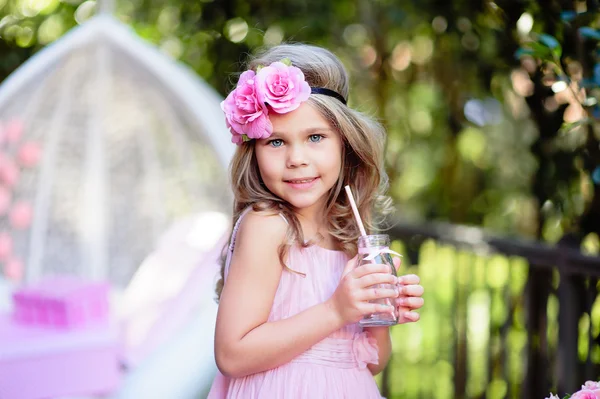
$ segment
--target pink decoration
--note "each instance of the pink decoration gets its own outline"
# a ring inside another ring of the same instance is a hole
[[[15,143],[19,141],[23,133],[24,126],[22,121],[16,119],[11,121],[6,125],[5,130],[5,138],[7,142],[11,143]]]
[[[600,398],[600,390],[589,390],[585,389],[587,390],[581,390],[575,393],[570,397],[573,399],[596,399]]]
[[[27,142],[19,149],[18,156],[18,161],[21,166],[26,167],[33,167],[37,165],[41,157],[41,146],[36,142]]]
[[[10,223],[13,228],[21,230],[29,227],[31,223],[32,219],[33,211],[31,205],[27,202],[22,201],[14,205],[10,212]]]
[[[243,140],[243,136],[252,139],[257,139],[270,136],[272,132],[272,125],[268,117],[268,111],[266,105],[258,101],[255,91],[255,72],[251,70],[243,72],[235,88],[220,105],[226,116],[226,124],[233,136],[231,141],[239,145]]]
[[[20,323],[28,325],[37,325],[67,329],[79,328],[89,325],[106,324],[108,320],[108,295],[109,283],[90,282],[74,277],[63,276],[44,280],[34,285],[22,288],[13,294],[15,312],[14,317]]]
[[[8,278],[13,280],[20,281],[23,277],[24,271],[24,267],[23,263],[20,259],[16,258],[12,258],[7,261],[4,265],[4,275]]]
[[[4,186],[0,186],[0,216],[4,216],[7,213],[10,206],[12,200],[12,196],[10,191],[5,188]]]
[[[298,68],[287,64],[283,62],[275,62],[270,65],[259,70],[256,76],[256,90],[258,101],[262,104],[267,103],[274,112],[282,114],[290,112],[298,108],[300,104],[308,99],[311,93],[311,88],[305,80],[303,72]]]
[[[5,157],[0,160],[0,178],[7,186],[12,187],[16,184],[19,178],[20,173],[18,168],[14,161],[9,158]]]
[[[114,326],[97,326],[93,328],[69,331],[40,328],[34,328],[17,324],[9,315],[0,315],[0,399],[31,399],[69,397],[111,397],[120,384],[121,375],[119,361],[119,343],[118,332]]]
[[[582,387],[581,389],[584,390],[595,390],[600,389],[600,382],[594,381],[586,381]]]
[[[352,349],[359,367],[362,369],[366,368],[368,363],[378,364],[378,351],[377,340],[371,336],[370,332],[362,332],[353,339],[352,345]]]
[[[12,254],[13,248],[13,240],[11,236],[6,232],[0,232],[0,260],[7,261]]]
[[[570,395],[565,396],[564,398],[579,399],[600,399],[600,381],[586,381],[584,385],[583,384],[580,390]],[[550,392],[550,396],[545,399],[560,399],[560,397]]]
[[[257,68],[257,72],[249,70],[242,73],[236,87],[220,105],[226,117],[226,124],[232,135],[232,141],[238,145],[245,141],[270,137],[272,133],[272,125],[268,115],[270,110],[281,115],[297,109],[301,103],[307,100],[311,93],[311,88],[305,80],[304,74],[299,68],[292,66],[288,58],[277,62],[273,62],[269,66]]]

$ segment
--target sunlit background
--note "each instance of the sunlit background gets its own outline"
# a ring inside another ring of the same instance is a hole
[[[406,254],[403,272],[418,272],[426,291],[421,323],[393,328],[394,354],[389,367],[377,380],[387,398],[537,398],[553,389],[562,395],[590,378],[600,379],[600,303],[596,300],[600,245],[600,115],[599,12],[594,1],[541,0],[381,1],[360,0],[212,1],[101,0],[0,0],[0,124],[4,133],[0,179],[0,258],[4,273],[0,307],[7,315],[12,307],[10,292],[52,273],[65,273],[110,281],[113,316],[118,319],[125,345],[120,386],[102,396],[125,398],[203,398],[213,370],[210,336],[214,316],[213,289],[219,249],[228,233],[231,198],[227,187],[226,166],[232,150],[218,106],[248,53],[264,45],[301,41],[324,46],[342,58],[352,77],[349,104],[380,119],[388,129],[386,164],[397,212],[389,221],[398,227],[390,231],[397,250]]]

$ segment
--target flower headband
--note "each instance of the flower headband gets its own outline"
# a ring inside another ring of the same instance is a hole
[[[299,68],[292,66],[289,59],[284,59],[265,67],[259,66],[256,71],[248,70],[242,73],[235,88],[220,105],[225,114],[227,126],[232,134],[232,142],[237,144],[254,139],[268,138],[272,133],[273,128],[268,115],[270,111],[280,114],[288,113],[298,108],[300,104],[308,99],[311,93],[331,96],[346,104],[346,100],[339,93],[326,88],[310,87],[306,81],[303,73]]]

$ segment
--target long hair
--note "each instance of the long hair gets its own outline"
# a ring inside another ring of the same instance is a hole
[[[385,131],[381,125],[369,117],[343,104],[337,99],[324,95],[312,94],[307,100],[340,135],[343,144],[341,172],[336,185],[330,190],[326,204],[327,231],[337,242],[341,250],[351,257],[356,254],[358,237],[360,233],[344,190],[345,185],[350,184],[362,219],[368,232],[374,232],[380,219],[391,207],[389,198],[384,195],[389,185],[383,164]],[[255,139],[238,146],[230,165],[230,176],[234,197],[233,226],[237,221],[244,209],[251,206],[253,210],[270,214],[281,213],[289,223],[284,243],[279,247],[279,258],[282,265],[286,269],[285,258],[291,245],[306,246],[314,243],[305,243],[300,223],[289,205],[269,191],[262,182],[255,154]],[[260,65],[267,65],[286,58],[303,72],[310,87],[321,87],[333,90],[347,99],[349,89],[348,74],[339,59],[328,50],[314,46],[302,44],[283,44],[263,50],[248,62],[248,68],[255,70]],[[216,290],[218,299],[223,288],[225,263],[223,259],[220,278]]]

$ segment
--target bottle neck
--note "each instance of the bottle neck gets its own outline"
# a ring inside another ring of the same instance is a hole
[[[388,235],[384,234],[378,235],[368,235],[359,237],[358,242],[358,249],[363,248],[384,247],[389,247],[390,241]]]

